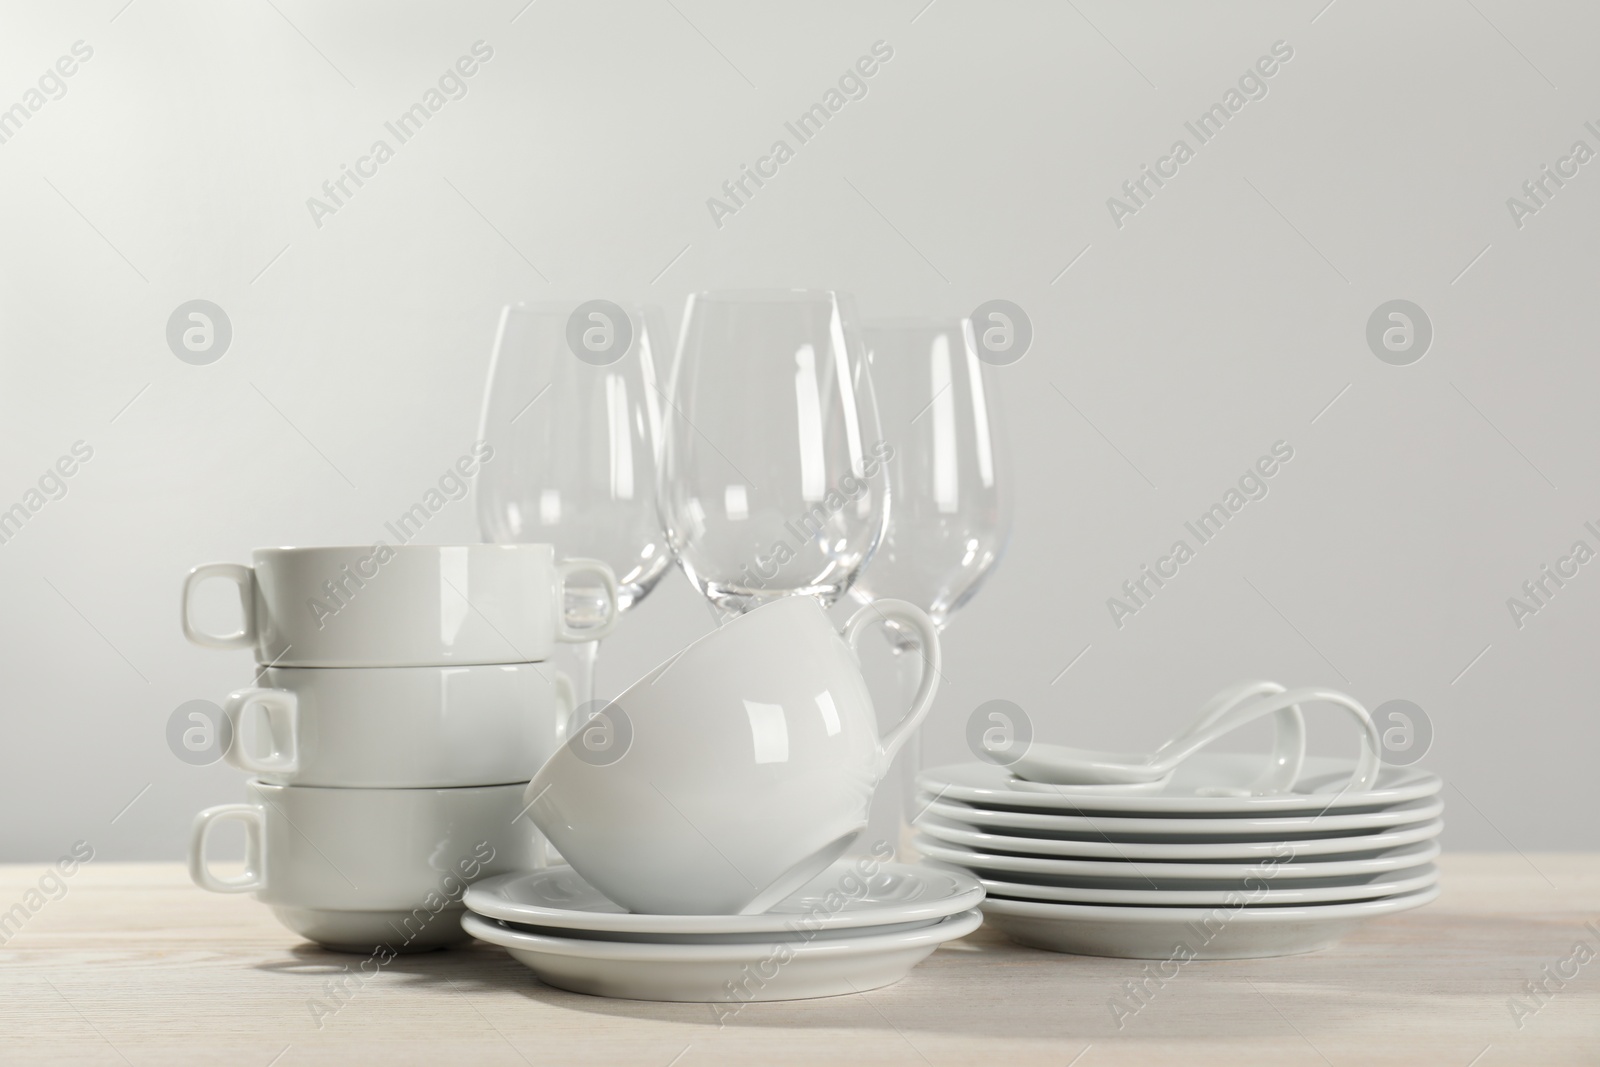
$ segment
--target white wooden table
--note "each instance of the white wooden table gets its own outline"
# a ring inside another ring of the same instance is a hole
[[[500,950],[484,945],[396,959],[317,1026],[309,1004],[330,999],[325,983],[359,961],[299,942],[250,897],[210,895],[191,886],[181,865],[89,863],[67,880],[65,896],[31,896],[45,865],[0,866],[0,911],[24,901],[43,904],[0,938],[0,1064],[218,1064],[287,1067],[315,1064],[628,1064],[687,1067],[705,1064],[1014,1065],[1425,1065],[1468,1066],[1600,1064],[1600,954],[1538,999],[1524,992],[1525,982],[1571,971],[1578,942],[1600,952],[1600,855],[1447,854],[1442,898],[1420,911],[1371,923],[1330,951],[1278,960],[1191,963],[1120,1029],[1108,1005],[1123,981],[1139,975],[1138,962],[1055,955],[1014,946],[987,928],[941,949],[898,985],[866,994],[812,1001],[749,1005],[719,1026],[710,1006],[605,1000],[550,989]],[[1512,998],[1538,1010],[1515,1022]]]

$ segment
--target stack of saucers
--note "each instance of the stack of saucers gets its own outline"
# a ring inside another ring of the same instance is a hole
[[[753,915],[672,915],[627,913],[566,866],[498,876],[472,884],[465,893],[464,930],[481,940],[504,947],[548,985],[586,994],[642,1000],[709,1002],[735,1006],[747,1002],[819,997],[869,990],[896,982],[943,943],[968,934],[979,926],[982,888],[968,875],[864,857],[839,861],[765,913]]]
[[[1001,765],[972,763],[936,768],[920,775],[916,847],[932,865],[972,872],[987,892],[982,911],[996,927],[1021,944],[1062,952],[1132,958],[1224,959],[1289,955],[1326,947],[1362,921],[1419,907],[1438,896],[1437,839],[1442,827],[1439,777],[1414,767],[1384,767],[1367,790],[1350,790],[1351,760],[1307,757],[1292,790],[1250,796],[1262,756],[1200,753],[1155,787],[1057,785],[1023,780]]]
[[[462,927],[478,939],[504,947],[548,985],[588,994],[644,1000],[706,1002],[732,1009],[745,1002],[819,997],[873,989],[898,981],[939,946],[978,928],[983,890],[970,875],[892,862],[893,849],[879,840],[859,856],[846,855],[865,830],[873,791],[899,748],[924,719],[937,690],[938,630],[925,613],[905,602],[882,599],[860,610],[839,634],[819,600],[798,595],[773,599],[703,636],[568,731],[568,738],[529,782],[524,799],[530,817],[570,866],[486,879],[467,890]],[[905,718],[882,738],[852,644],[869,621],[887,618],[917,633],[930,666]]]

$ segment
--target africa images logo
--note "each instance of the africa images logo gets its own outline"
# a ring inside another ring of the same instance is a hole
[[[423,126],[450,101],[464,98],[469,92],[468,82],[494,55],[494,49],[482,39],[471,45],[470,54],[461,56],[439,76],[435,86],[430,86],[417,101],[383,126],[395,140],[395,146],[383,138],[376,139],[369,148],[368,153],[357,158],[353,167],[342,163],[339,175],[324,182],[321,191],[324,198],[307,197],[306,205],[316,229],[322,228],[325,217],[337,214],[367,181],[377,176],[380,167],[396,155],[396,146],[405,144],[422,130]]]
[[[69,92],[66,80],[76,74],[94,55],[94,48],[83,40],[77,40],[70,46],[70,55],[61,55],[51,67],[47,67],[37,80],[37,87],[30,87],[22,95],[19,101],[6,108],[0,108],[0,144],[4,144],[17,135],[33,115],[41,111],[48,103],[62,99]]]
[[[1121,583],[1124,597],[1112,596],[1105,602],[1116,629],[1123,629],[1127,619],[1145,608],[1157,592],[1180,573],[1181,567],[1195,558],[1200,549],[1215,539],[1227,523],[1252,502],[1264,499],[1270,492],[1269,482],[1295,455],[1294,449],[1286,440],[1277,440],[1267,454],[1262,455],[1223,494],[1219,501],[1211,505],[1193,520],[1184,522],[1185,531],[1194,538],[1192,545],[1188,537],[1178,537],[1167,553],[1151,564],[1144,564],[1136,576]]]
[[[1574,141],[1567,154],[1557,158],[1553,167],[1549,164],[1542,164],[1538,174],[1522,183],[1520,191],[1526,199],[1515,196],[1507,197],[1506,204],[1513,226],[1520,231],[1526,224],[1526,219],[1539,213],[1569,181],[1578,176],[1581,167],[1596,157],[1596,150],[1580,137]],[[1600,127],[1593,121],[1586,121],[1583,127],[1600,140]]]
[[[1198,150],[1221,133],[1225,125],[1251,101],[1264,99],[1269,93],[1268,81],[1294,57],[1294,48],[1282,39],[1271,45],[1270,55],[1263,55],[1237,79],[1236,86],[1230,86],[1218,101],[1205,110],[1193,121],[1185,121],[1183,125],[1196,142],[1192,145],[1182,136],[1175,140],[1168,153],[1155,160],[1154,165],[1143,164],[1139,175],[1122,183],[1121,190],[1126,200],[1112,195],[1106,202],[1111,220],[1119,231],[1123,227],[1125,218],[1137,214],[1169,180],[1177,177],[1182,166],[1194,158]]]
[[[894,55],[894,48],[882,39],[871,45],[870,55],[863,55],[837,79],[836,87],[829,87],[820,100],[802,112],[795,120],[784,123],[784,128],[795,140],[794,146],[785,137],[775,140],[767,153],[757,158],[753,165],[741,164],[739,175],[723,183],[721,189],[724,199],[712,196],[705,203],[716,228],[721,229],[725,217],[737,214],[767,181],[777,176],[781,167],[795,157],[797,146],[806,144],[822,131],[824,125],[850,102],[865,98],[869,91],[868,82]]]

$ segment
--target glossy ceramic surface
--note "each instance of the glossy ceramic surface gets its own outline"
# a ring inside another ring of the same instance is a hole
[[[1073,954],[1159,960],[1263,958],[1309,952],[1328,946],[1362,922],[1411,910],[1434,900],[1441,890],[1435,886],[1415,892],[1376,900],[1340,904],[1269,908],[1128,907],[987,899],[982,907],[987,921],[1014,941],[1032,947]]]
[[[1356,766],[1348,758],[1306,757],[1292,793],[1258,796],[1196,796],[1196,789],[1211,787],[1248,788],[1260,775],[1264,757],[1256,753],[1197,753],[1177,769],[1160,792],[1145,796],[1108,792],[1102,796],[1087,789],[1019,781],[1004,767],[976,761],[933,768],[918,777],[918,786],[926,793],[941,800],[998,809],[1044,812],[1155,815],[1262,815],[1370,810],[1435,794],[1443,787],[1438,776],[1417,767],[1382,767],[1373,789],[1361,793],[1344,789]]]
[[[1009,851],[1070,856],[1077,839],[1163,843],[1211,843],[1238,840],[1283,841],[1374,833],[1386,828],[1427,821],[1441,815],[1444,805],[1437,796],[1402,802],[1376,811],[1229,817],[1152,817],[988,811],[932,802],[912,825],[940,839]]]
[[[1224,735],[1266,715],[1292,715],[1289,731],[1279,719],[1278,742],[1267,777],[1244,787],[1204,786],[1203,795],[1274,795],[1291,790],[1303,760],[1303,731],[1299,708],[1300,704],[1331,705],[1349,714],[1360,731],[1361,752],[1347,785],[1350,791],[1370,790],[1380,769],[1381,739],[1365,707],[1347,694],[1320,688],[1286,690],[1274,683],[1251,683],[1220,694],[1202,712],[1198,721],[1149,755],[1120,754],[1039,743],[1029,744],[1009,765],[1016,776],[1038,783],[1070,784],[1121,783],[1167,779],[1179,765]],[[1301,743],[1285,752],[1283,742],[1299,732]]]
[[[233,726],[233,742],[225,756],[230,763],[272,783],[355,788],[441,788],[527,782],[560,744],[573,706],[569,681],[549,664],[519,664],[394,668],[268,668],[262,672],[262,686],[233,692],[223,706]]]
[[[981,884],[990,898],[1128,906],[1205,907],[1233,906],[1243,902],[1254,907],[1340,903],[1381,898],[1421,890],[1438,883],[1440,873],[1432,863],[1419,867],[1381,875],[1357,876],[1335,884],[1312,887],[1301,885],[1279,885],[1268,869],[1243,879],[1236,885],[1225,888],[1171,888],[1155,885],[1136,888],[1072,885],[1041,885],[985,879]]]
[[[385,951],[403,954],[430,951],[471,940],[460,924],[466,910],[458,905],[448,905],[435,911],[425,906],[408,909],[349,910],[274,906],[271,910],[280,923],[293,932],[329,950],[364,954]]]
[[[860,610],[839,634],[817,601],[799,595],[773,601],[727,623],[643,677],[587,724],[574,724],[571,737],[528,784],[527,801],[532,818],[574,869],[605,895],[630,911],[661,914],[758,914],[785,898],[840,856],[866,824],[869,802],[892,757],[927,713],[939,678],[938,638],[927,616],[909,604],[885,600]],[[931,665],[906,717],[882,737],[854,647],[867,627],[887,616],[921,631]]]
[[[1187,861],[1252,860],[1284,856],[1284,842],[1239,840],[1210,843],[1178,844],[1125,841],[1086,840],[1070,842],[1071,852],[1060,857],[990,852],[932,838],[926,831],[917,835],[912,844],[923,854],[966,867],[976,867],[979,858],[984,869],[1052,872],[1051,864],[1061,862],[1061,858],[1084,859]],[[1293,843],[1293,859],[1304,860],[1320,857],[1363,858],[1379,855],[1392,847],[1436,839],[1444,827],[1442,818],[1371,834],[1299,840]]]
[[[1277,857],[1269,856],[1245,860],[1176,862],[1063,858],[1049,860],[1051,874],[1014,872],[1003,876],[995,873],[996,880],[1033,885],[1094,886],[1106,888],[1234,888]],[[1271,870],[1274,885],[1340,885],[1356,878],[1381,877],[1432,862],[1442,851],[1436,839],[1387,849],[1363,858],[1305,858],[1299,861],[1276,862]],[[987,870],[978,851],[965,850],[960,854],[978,870]],[[924,861],[940,868],[943,862],[931,858]]]
[[[259,663],[289,667],[360,667],[449,665],[543,661],[557,641],[591,640],[605,635],[615,622],[616,586],[610,568],[594,560],[555,560],[551,545],[380,545],[365,547],[264,548],[253,552],[254,567],[230,563],[206,564],[191,571],[184,584],[182,606],[183,631],[193,643],[216,648],[254,648]],[[192,619],[194,594],[201,583],[217,577],[238,586],[244,621],[240,630],[220,635],[200,629]],[[569,624],[564,611],[567,576],[581,573],[604,586],[608,598],[603,622],[581,631]]]
[[[519,924],[592,933],[602,931],[634,936],[650,933],[736,936],[744,938],[813,931],[882,927],[886,925],[936,919],[970,909],[982,899],[983,890],[971,875],[917,865],[880,862],[870,856],[839,860],[794,893],[761,915],[659,915],[626,913],[568,867],[497,876],[469,887],[463,902],[479,915]]]
[[[798,944],[758,940],[743,944],[672,944],[601,941],[527,933],[468,912],[461,924],[471,936],[506,948],[548,985],[590,995],[642,1000],[696,1002],[726,1005],[730,1014],[747,1002],[813,998],[868,991],[897,982],[941,944],[972,932],[983,920],[975,908],[920,929],[877,934],[868,931]]]
[[[353,943],[338,931],[366,930],[395,919],[402,925],[395,937],[453,937],[452,923],[437,921],[445,911],[458,910],[467,884],[479,877],[533,867],[537,834],[520,813],[522,784],[456,789],[345,789],[276,785],[253,780],[246,785],[247,802],[208,808],[194,819],[189,850],[190,873],[197,886],[219,892],[250,893],[279,912],[290,928],[343,948]],[[245,872],[222,878],[209,870],[207,847],[211,828],[224,821],[242,822],[247,836]],[[362,915],[329,918],[335,912]]]

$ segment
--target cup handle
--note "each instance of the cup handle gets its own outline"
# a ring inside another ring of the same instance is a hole
[[[197,814],[191,829],[188,858],[190,878],[198,887],[219,893],[239,893],[262,889],[265,884],[262,859],[263,823],[261,810],[254,804],[227,804],[208,808]],[[207,854],[207,844],[211,827],[230,820],[243,822],[246,832],[245,870],[241,875],[223,878],[211,873]]]
[[[224,709],[232,727],[233,741],[224,756],[230,764],[249,772],[266,775],[291,775],[298,772],[298,696],[290,690],[267,688],[247,688],[233,692],[226,698]],[[256,743],[263,726],[271,742],[270,754],[259,758],[254,754],[261,749]]]
[[[845,625],[842,636],[851,650],[859,656],[858,645],[861,635],[870,624],[881,621],[900,623],[917,632],[924,662],[924,667],[917,692],[911,702],[911,708],[900,721],[880,738],[880,755],[875,780],[881,780],[886,774],[896,754],[923,721],[931,708],[939,684],[942,660],[937,627],[927,614],[911,603],[895,599],[879,599],[868,604],[855,613]]]
[[[556,599],[558,606],[557,640],[568,643],[597,641],[610,634],[618,617],[618,591],[614,572],[605,562],[583,558],[571,558],[558,561],[557,568]],[[585,628],[572,627],[567,617],[565,607],[567,586],[570,577],[577,574],[591,574],[598,577],[606,593],[607,603],[606,617],[601,624]]]
[[[255,643],[257,636],[254,606],[254,573],[252,567],[231,563],[213,563],[196,567],[188,573],[183,585],[181,615],[183,632],[192,643],[204,647],[224,649],[248,648]],[[212,578],[223,578],[233,582],[238,588],[243,616],[243,624],[240,630],[231,634],[212,634],[199,629],[192,622],[193,594],[203,582]]]

